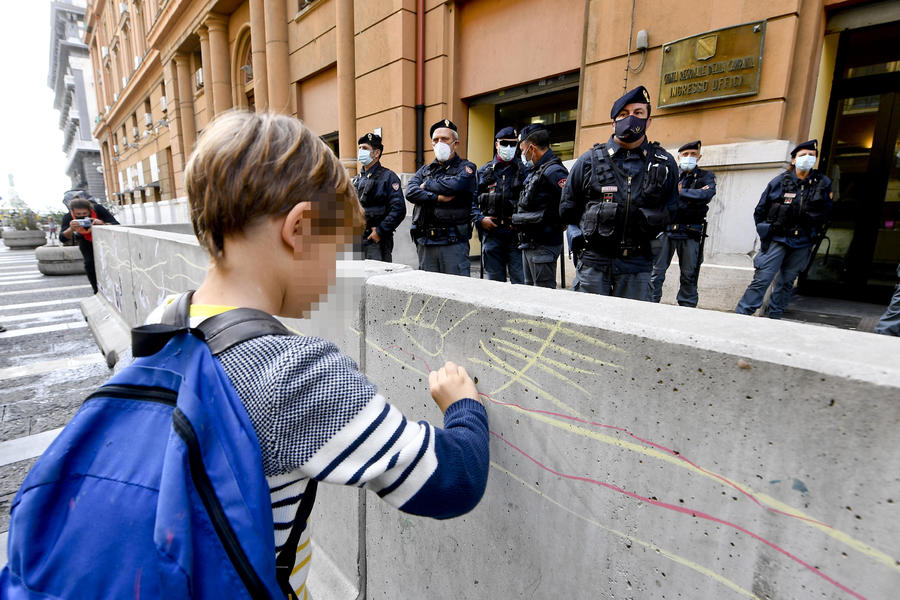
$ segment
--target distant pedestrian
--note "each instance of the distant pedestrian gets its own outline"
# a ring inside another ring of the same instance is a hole
[[[93,249],[92,230],[93,226],[99,226],[118,223],[114,216],[104,207],[87,199],[86,195],[81,195],[70,199],[68,203],[69,213],[63,217],[62,224],[63,229],[59,235],[59,240],[64,243],[75,238],[83,256],[86,273],[94,293],[98,291]]]

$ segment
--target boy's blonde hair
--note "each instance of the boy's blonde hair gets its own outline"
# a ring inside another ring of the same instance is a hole
[[[247,226],[260,218],[286,215],[298,202],[309,201],[313,208],[314,233],[336,234],[350,241],[363,227],[362,211],[355,191],[343,166],[327,146],[298,119],[274,113],[256,113],[236,109],[217,116],[201,134],[185,169],[185,180],[195,234],[214,259],[224,256],[224,237],[243,232]]]

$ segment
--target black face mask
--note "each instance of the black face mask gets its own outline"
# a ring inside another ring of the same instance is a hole
[[[635,142],[645,135],[646,126],[648,119],[631,115],[615,122],[615,137],[626,143],[631,143]]]

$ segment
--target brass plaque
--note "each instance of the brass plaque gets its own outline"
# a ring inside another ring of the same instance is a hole
[[[758,94],[759,88],[766,24],[764,20],[708,32],[664,44],[657,107],[664,108]]]

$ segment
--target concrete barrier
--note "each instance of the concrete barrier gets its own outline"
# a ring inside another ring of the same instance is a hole
[[[314,320],[292,323],[299,331],[333,338],[408,417],[440,423],[440,414],[427,393],[427,372],[452,358],[477,377],[490,417],[492,468],[485,498],[469,516],[444,522],[405,515],[352,488],[324,486],[311,523],[317,548],[309,586],[317,598],[650,598],[890,598],[900,583],[900,340],[884,336],[728,314],[411,271],[379,275],[371,268],[358,304],[350,289],[359,280],[348,277]],[[122,297],[109,303],[129,311],[134,324],[152,300],[202,276],[203,256],[195,242],[174,235],[103,227],[96,241],[101,293],[121,287]],[[101,275],[100,260],[119,269]]]

